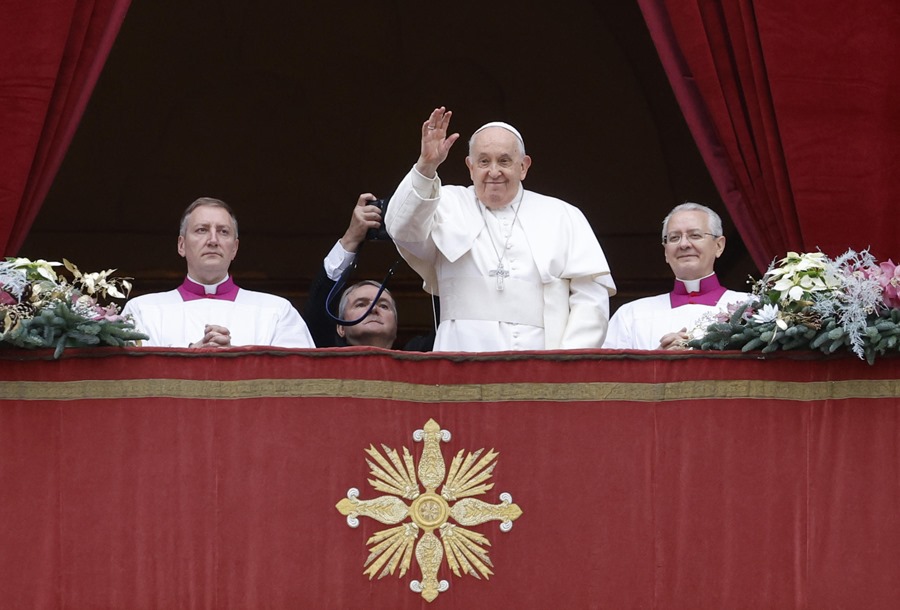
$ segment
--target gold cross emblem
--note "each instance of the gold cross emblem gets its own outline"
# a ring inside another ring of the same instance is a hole
[[[458,578],[465,574],[487,579],[493,574],[491,562],[485,547],[491,544],[485,536],[466,527],[499,520],[501,531],[508,532],[522,511],[505,492],[499,496],[500,504],[490,504],[474,498],[493,488],[493,483],[488,483],[499,453],[480,449],[465,456],[462,449],[453,457],[448,474],[439,444],[450,440],[450,434],[431,419],[412,436],[418,442],[424,441],[423,453],[416,472],[410,451],[404,446],[402,458],[396,450],[382,445],[383,455],[372,445],[365,452],[372,458],[366,460],[373,478],[368,481],[375,490],[390,494],[370,500],[358,499],[359,491],[354,488],[335,506],[351,527],[357,527],[362,515],[383,523],[398,526],[376,532],[367,542],[370,553],[364,565],[370,580],[377,574],[379,579],[400,569],[399,576],[404,576],[409,569],[414,553],[422,576],[422,581],[413,580],[409,587],[430,602],[449,588],[449,582],[437,580],[438,570],[445,556],[450,568]]]

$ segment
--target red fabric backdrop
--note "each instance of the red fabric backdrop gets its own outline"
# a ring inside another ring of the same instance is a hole
[[[113,42],[130,4],[130,0],[42,0],[41,2],[19,1],[0,1],[0,172],[0,255],[14,255],[24,241],[64,157]]]
[[[500,453],[487,502],[508,491],[524,511],[509,533],[501,533],[495,522],[473,528],[489,538],[494,575],[488,581],[439,573],[452,584],[430,607],[609,608],[894,608],[900,596],[900,359],[888,358],[871,367],[854,358],[800,360],[704,355],[655,358],[642,354],[591,352],[559,354],[449,357],[352,350],[233,352],[200,356],[149,350],[72,352],[61,361],[3,359],[0,376],[0,596],[6,607],[353,608],[421,608],[426,604],[407,587],[418,572],[371,581],[362,575],[368,537],[386,527],[364,517],[358,530],[349,528],[334,506],[354,486],[368,499],[381,495],[369,486],[364,450],[371,444],[422,451],[409,435],[432,417],[453,434],[442,450],[446,461],[459,450],[494,449]]]
[[[638,0],[678,100],[714,180],[754,260],[761,269],[790,250],[822,251],[834,256],[850,247],[859,250],[869,247],[878,259],[900,256],[892,224],[878,220],[888,214],[900,194],[894,173],[900,164],[900,80],[900,4],[871,0],[852,3],[830,0],[810,4],[775,0],[738,0],[723,3],[713,0]]]

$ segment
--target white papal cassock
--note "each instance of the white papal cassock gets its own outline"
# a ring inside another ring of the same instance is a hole
[[[241,289],[232,284],[229,277],[225,290],[220,289],[220,297],[224,292],[225,298],[205,298],[196,294],[196,287],[204,287],[188,280],[178,289],[166,292],[143,295],[130,300],[123,310],[123,314],[132,314],[137,329],[151,337],[142,345],[164,347],[186,347],[202,338],[207,324],[223,326],[230,331],[232,346],[258,345],[297,348],[310,348],[315,346],[306,324],[295,308],[284,298],[269,294]]]
[[[510,205],[492,211],[477,200],[474,187],[442,186],[438,177],[427,179],[413,168],[396,190],[388,206],[384,224],[403,257],[423,279],[425,291],[441,296],[441,319],[434,346],[434,351],[491,351],[553,349],[599,348],[603,343],[609,316],[609,297],[616,292],[605,256],[590,226],[580,210],[563,201],[521,189]]]

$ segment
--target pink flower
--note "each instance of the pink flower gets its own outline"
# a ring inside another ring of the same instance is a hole
[[[879,281],[883,288],[883,300],[886,306],[892,308],[896,308],[900,307],[900,268],[890,260],[880,263],[881,273]]]
[[[16,299],[8,293],[4,291],[0,290],[0,305],[13,305],[17,303]]]
[[[118,312],[117,307],[113,304],[103,307],[96,305],[93,307],[95,314],[92,319],[97,321],[104,320],[111,322],[116,322],[123,321],[125,318]]]

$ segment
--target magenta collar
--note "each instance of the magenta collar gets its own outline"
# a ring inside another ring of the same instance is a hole
[[[701,280],[698,292],[688,292],[683,282],[679,280],[675,279],[673,291],[669,293],[671,308],[689,304],[697,304],[711,306],[715,306],[726,291],[725,287],[721,286],[715,274]]]
[[[227,280],[217,286],[215,294],[206,294],[204,286],[196,283],[186,277],[183,283],[177,289],[184,301],[188,301],[206,298],[222,300],[234,301],[238,293],[239,289],[233,281],[230,275]]]

